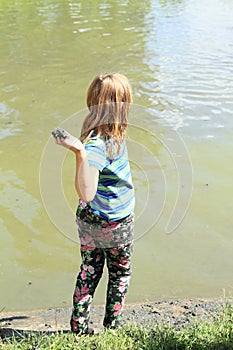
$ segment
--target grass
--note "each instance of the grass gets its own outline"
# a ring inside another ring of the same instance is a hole
[[[26,335],[5,339],[3,343],[0,343],[0,349],[9,350],[63,350],[67,349],[78,350],[229,350],[233,349],[233,305],[225,303],[223,310],[210,321],[206,322],[197,321],[194,325],[178,329],[167,324],[163,324],[146,327],[135,325],[126,325],[116,331],[111,330],[103,331],[98,335],[77,337],[72,334],[55,333],[49,334],[40,334],[31,332]]]

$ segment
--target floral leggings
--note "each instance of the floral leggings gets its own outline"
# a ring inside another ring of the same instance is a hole
[[[113,225],[105,220],[94,215],[88,206],[80,209],[80,205],[76,213],[77,217],[78,228],[81,244],[81,253],[82,261],[73,296],[73,310],[71,318],[71,330],[78,334],[87,333],[90,313],[90,309],[95,290],[99,282],[102,275],[105,262],[106,260],[108,271],[108,286],[107,290],[105,314],[103,325],[106,327],[117,327],[122,314],[125,298],[128,288],[131,275],[131,256],[133,248],[132,237],[134,225],[134,219],[133,215],[119,221]],[[113,234],[114,236],[112,247],[109,247],[105,238],[107,234],[109,244],[109,238]],[[80,216],[81,212],[86,214],[81,219]],[[118,244],[116,243],[118,236]]]

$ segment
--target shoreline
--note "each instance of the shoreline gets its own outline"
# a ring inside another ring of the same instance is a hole
[[[155,324],[166,323],[179,329],[187,325],[192,325],[196,320],[207,321],[211,321],[223,307],[224,303],[228,303],[233,304],[233,298],[191,298],[187,299],[164,299],[147,302],[131,304],[125,304],[121,324],[132,323],[144,326]],[[0,338],[10,337],[16,334],[36,332],[66,332],[70,331],[69,321],[70,321],[71,310],[70,306],[65,308],[50,308],[38,310],[9,312],[0,312]],[[90,326],[97,331],[103,330],[102,322],[104,315],[104,305],[93,305],[91,311]]]

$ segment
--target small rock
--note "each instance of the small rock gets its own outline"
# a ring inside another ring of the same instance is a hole
[[[52,326],[49,324],[45,323],[45,327],[51,328]]]
[[[160,314],[160,309],[156,308],[153,308],[152,312],[151,310],[151,313]]]

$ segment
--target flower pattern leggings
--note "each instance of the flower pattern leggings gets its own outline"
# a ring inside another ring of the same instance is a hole
[[[128,288],[131,275],[131,256],[133,248],[132,238],[133,222],[134,222],[133,215],[124,220],[118,221],[119,225],[114,225],[114,230],[109,222],[109,230],[107,230],[106,220],[101,219],[101,224],[98,217],[94,219],[89,207],[81,208],[79,207],[76,214],[81,244],[81,254],[82,262],[80,267],[80,271],[78,275],[73,298],[73,309],[71,319],[71,329],[74,333],[81,334],[87,333],[91,304],[96,288],[102,275],[104,266],[106,260],[108,272],[108,283],[106,301],[105,315],[103,323],[104,327],[117,327],[122,314],[125,298]],[[90,223],[95,232],[97,229],[105,235],[111,233],[116,234],[116,236],[123,235],[128,231],[130,240],[124,239],[124,241],[120,240],[118,246],[114,243],[113,247],[106,247],[106,245],[97,244],[90,229]],[[85,215],[80,220],[80,212]]]

